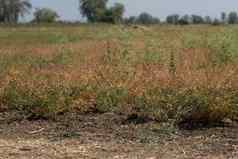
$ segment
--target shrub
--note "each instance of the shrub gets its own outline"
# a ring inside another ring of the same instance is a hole
[[[121,108],[120,107],[124,105],[128,96],[128,91],[126,89],[120,88],[109,88],[107,89],[100,89],[97,91],[96,100],[96,107],[97,111],[102,112],[117,111]]]
[[[199,90],[186,90],[185,92],[179,93],[177,98],[178,100],[178,113],[176,117],[178,122],[183,123],[198,123],[207,124],[220,122],[231,114],[232,110],[230,99],[226,97],[226,96],[222,90],[206,89],[203,89]]]
[[[192,125],[201,124],[208,124],[221,122],[225,118],[232,118],[233,111],[235,106],[237,106],[237,97],[234,101],[234,95],[225,90],[207,89],[189,89],[159,88],[151,89],[145,91],[142,96],[135,96],[134,100],[131,104],[134,108],[132,112],[134,114],[159,121],[166,121],[169,119],[175,120],[177,124],[185,123],[194,124]]]
[[[222,34],[217,34],[212,37],[208,42],[208,46],[213,52],[212,57],[213,55],[212,59],[209,59],[214,63],[212,64],[218,65],[231,63],[234,59],[234,54],[233,56],[234,51],[233,46],[233,42],[232,35],[229,33],[220,33]]]
[[[9,79],[8,83],[4,88],[3,92],[1,96],[2,102],[5,105],[10,109],[18,110],[29,114],[35,118],[48,117],[53,117],[58,114],[64,112],[69,111],[74,104],[75,100],[80,97],[80,92],[75,90],[73,86],[64,82],[56,81],[52,81],[46,77],[33,76],[32,75],[30,79],[27,75],[24,74],[19,76],[20,75],[13,76]]]
[[[46,8],[37,8],[35,12],[34,11],[34,15],[35,19],[33,21],[37,22],[38,23],[52,23],[56,21],[59,16],[57,13],[58,12],[53,11],[52,9]]]

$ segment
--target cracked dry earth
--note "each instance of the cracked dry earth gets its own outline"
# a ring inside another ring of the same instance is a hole
[[[238,159],[238,126],[234,124],[228,127],[217,127],[195,130],[191,131],[187,130],[179,130],[169,124],[156,123],[154,122],[138,123],[134,121],[127,121],[125,117],[112,114],[73,115],[65,115],[53,121],[46,121],[42,120],[34,121],[22,120],[16,114],[10,115],[3,112],[0,116],[0,159],[79,159],[83,158],[90,159],[179,159]]]

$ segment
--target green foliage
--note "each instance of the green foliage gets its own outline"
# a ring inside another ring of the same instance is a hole
[[[103,57],[103,61],[105,64],[109,64],[113,65],[121,63],[119,64],[127,64],[129,63],[131,59],[129,51],[126,49],[122,50],[118,49],[113,50],[111,47],[109,42],[107,42],[107,48],[105,53]]]
[[[202,16],[196,15],[191,15],[191,20],[193,24],[203,24],[204,22],[204,20]]]
[[[166,17],[166,22],[169,24],[178,24],[179,20],[179,15],[177,14],[172,14],[174,15],[170,15]]]
[[[173,117],[175,117],[170,114],[171,112],[175,113],[173,107],[174,109],[173,104],[171,98],[174,97],[172,92],[170,92],[167,89],[165,93],[163,89],[159,89],[155,88],[153,89],[149,89],[144,92],[143,95],[139,96],[135,96],[132,104],[134,107],[134,111],[131,113],[136,113],[137,115],[141,117],[148,118],[159,121],[168,121],[168,119]]]
[[[154,17],[148,13],[144,13],[146,12],[142,13],[137,17],[136,22],[136,23],[141,24],[147,25],[150,24],[156,24],[160,23],[160,20],[159,19]]]
[[[26,13],[30,13],[29,11],[32,7],[31,2],[30,4],[29,0],[0,0],[0,24],[1,22],[10,23],[17,23],[19,19],[20,15],[22,18]]]
[[[235,52],[233,42],[233,38],[231,33],[220,33],[222,34],[217,34],[212,37],[208,42],[208,46],[213,52],[211,61],[216,65],[225,64],[229,63],[233,61],[235,56],[234,54]]]
[[[237,39],[236,35],[236,31],[228,30],[220,30],[222,31],[216,33],[210,34],[206,32],[202,34],[194,36],[193,34],[189,33],[185,33],[184,36],[183,45],[187,48],[192,49],[201,48],[205,48],[209,49],[212,53],[209,53],[209,58],[208,60],[215,65],[222,65],[235,62],[237,59],[238,52],[237,51],[237,47],[236,43]]]
[[[123,19],[123,15],[125,10],[124,5],[120,4],[121,3],[116,3],[115,5],[110,8],[106,9],[104,14],[100,20],[100,21],[105,22],[117,24],[115,23],[121,23]]]
[[[196,89],[184,89],[164,88],[162,89],[158,88],[153,89],[149,89],[141,96],[136,97],[134,101],[135,109],[134,111],[140,116],[146,117],[152,119],[160,121],[165,121],[169,119],[174,119],[178,123],[186,122],[189,123],[201,123],[205,124],[221,122],[225,118],[229,117],[232,118],[232,113],[234,109],[233,106],[238,105],[233,103],[232,102],[232,94],[225,90],[221,92],[221,90],[205,89],[198,90]]]
[[[69,38],[66,36],[62,34],[58,33],[56,34],[50,35],[48,38],[48,42],[52,44],[56,44],[65,43],[69,42]]]
[[[59,113],[64,112],[69,110],[73,103],[74,99],[71,88],[65,85],[49,82],[43,83],[35,81],[30,81],[26,83],[21,83],[24,81],[14,80],[14,79],[9,82],[8,86],[4,89],[4,92],[2,96],[3,103],[9,107],[11,109],[15,109],[24,112],[33,116],[37,118],[40,117],[53,117]]]
[[[81,14],[88,19],[89,22],[98,22],[115,23],[113,24],[122,22],[123,16],[125,9],[124,5],[120,3],[115,3],[113,7],[107,8],[107,4],[108,0],[80,0],[80,6]]]
[[[104,14],[104,13],[106,10],[106,5],[108,1],[109,0],[79,0],[80,4],[80,8],[81,14],[85,17],[87,17],[88,21],[91,22],[95,22],[99,21]]]
[[[178,22],[180,25],[187,25],[191,23],[191,17],[189,15],[185,15],[181,17]]]
[[[221,15],[221,19],[224,25],[225,24],[227,23],[227,14],[224,12],[222,12]]]
[[[238,21],[238,16],[236,12],[230,12],[228,16],[228,23],[231,24],[236,24]]]
[[[50,64],[51,63],[58,65],[68,65],[73,63],[73,57],[74,59],[73,55],[73,52],[70,50],[64,49],[60,52],[55,54],[55,56],[50,60]]]
[[[10,70],[12,69],[16,69],[18,67],[22,67],[22,69],[24,68],[25,70],[33,68],[36,68],[41,69],[46,68],[50,65],[54,64],[55,65],[63,65],[65,66],[73,63],[74,56],[72,51],[71,50],[63,49],[59,52],[55,53],[53,57],[51,58],[47,58],[40,56],[36,56],[26,54],[28,53],[10,54],[2,54],[0,57],[0,65],[1,65],[0,69],[0,73],[6,73]]]
[[[51,9],[47,8],[38,8],[34,13],[34,20],[32,21],[39,23],[52,23],[56,21],[59,17],[57,13]]]
[[[146,45],[144,55],[143,53],[143,58],[141,62],[151,63],[155,64],[159,64],[161,61],[161,54],[158,49],[159,49],[160,45],[159,47],[159,43],[154,43],[156,42],[152,40],[150,41],[149,42],[144,45]]]
[[[2,73],[6,73],[8,70],[19,67],[19,66],[25,68],[25,69],[30,68],[43,68],[47,66],[50,62],[45,58],[37,56],[27,55],[27,53],[23,53],[25,54],[2,54],[0,57],[0,66],[1,64],[0,71]]]
[[[147,63],[156,63],[154,64],[158,63],[156,64],[160,63],[161,59],[161,57],[160,53],[156,52],[146,52],[144,55],[143,61],[145,61]]]
[[[48,43],[53,44],[63,44],[72,42],[76,42],[82,39],[81,38],[81,37],[77,35],[70,35],[59,33],[53,33],[55,34],[51,34],[47,37]]]
[[[96,107],[97,111],[102,112],[114,111],[120,109],[120,107],[124,105],[128,96],[128,91],[126,89],[122,88],[109,88],[107,89],[100,89],[97,91],[96,102]]]
[[[209,124],[210,123],[216,123],[220,122],[225,118],[232,118],[233,106],[232,102],[231,101],[231,94],[226,90],[206,89],[202,89],[200,90],[187,90],[183,92],[178,94],[178,98],[180,102],[178,106],[178,110],[177,119],[178,122],[199,123]]]

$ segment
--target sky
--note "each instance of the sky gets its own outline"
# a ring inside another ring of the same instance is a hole
[[[221,12],[223,11],[227,12],[232,11],[238,11],[238,0],[109,0],[109,6],[116,2],[119,2],[124,4],[126,8],[125,16],[132,16],[140,14],[142,12],[147,12],[162,19],[164,19],[167,15],[175,13],[180,14],[197,14],[205,16],[209,15],[213,17],[219,17]],[[78,10],[78,0],[31,0],[33,8],[46,7],[56,10],[59,14],[62,20],[70,20],[68,21],[81,20],[82,18]],[[30,19],[32,16],[28,16],[25,20]]]

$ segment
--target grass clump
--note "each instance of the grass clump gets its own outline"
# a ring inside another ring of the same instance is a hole
[[[220,123],[223,119],[228,118],[232,119],[234,116],[234,112],[237,108],[233,109],[237,106],[237,97],[234,96],[234,94],[227,90],[221,90],[202,88],[190,89],[186,88],[173,89],[175,88],[156,88],[154,89],[150,89],[144,92],[143,95],[134,97],[134,100],[130,104],[133,108],[131,113],[141,117],[158,121],[165,121],[172,120],[176,123],[180,125],[184,124],[188,126],[209,125],[215,123]]]
[[[53,58],[49,60],[49,64],[50,63],[57,65],[69,65],[73,63],[74,56],[72,51],[67,49],[62,49],[61,51],[55,54]]]
[[[81,37],[77,35],[68,34],[70,35],[60,33],[56,33],[54,34],[50,34],[50,36],[48,38],[48,43],[53,44],[60,44],[71,43],[76,42],[81,40]]]
[[[126,104],[126,100],[128,97],[128,90],[121,88],[110,88],[106,89],[100,89],[97,91],[96,100],[96,107],[97,111],[102,112],[118,111],[122,106]]]
[[[232,36],[232,33],[226,32],[224,33],[216,34],[211,38],[208,41],[208,47],[213,51],[213,55],[212,59],[211,59],[214,65],[217,65],[228,64],[232,62],[234,62],[234,58],[235,58],[236,51],[234,47],[235,44],[234,43],[233,44],[234,40]]]
[[[20,75],[12,76],[8,81],[7,85],[5,86],[1,95],[1,100],[3,104],[7,106],[11,110],[16,110],[21,111],[29,115],[34,118],[51,118],[58,114],[63,113],[70,110],[74,104],[75,100],[77,100],[80,95],[80,91],[76,91],[75,87],[71,86],[71,85],[64,81],[52,81],[46,77],[32,76],[30,77],[24,74],[25,75]]]
[[[223,90],[205,89],[196,89],[194,90],[188,90],[178,93],[177,98],[177,112],[176,119],[178,123],[183,124],[183,123],[188,124],[196,125],[197,124],[201,124],[208,125],[214,123],[218,123],[222,121],[223,119],[231,117],[232,112],[232,108],[231,97],[230,98],[228,92],[225,94]]]
[[[21,67],[21,69],[36,68],[44,68],[48,66],[50,62],[45,58],[38,56],[32,56],[31,54],[23,53],[15,54],[11,54],[3,53],[0,57],[0,66],[1,64],[0,71],[2,73],[6,72],[5,73],[9,70],[13,69],[14,68]]]

